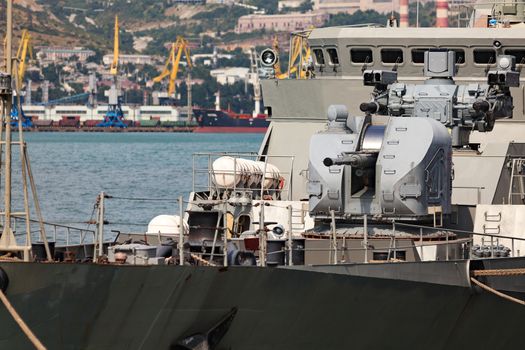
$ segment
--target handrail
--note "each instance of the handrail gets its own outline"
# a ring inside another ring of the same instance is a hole
[[[62,224],[54,223],[43,221],[42,223],[43,225],[52,227],[52,231],[51,235],[55,244],[60,242],[66,244],[62,246],[68,247],[74,245],[80,245],[85,244],[86,236],[91,235],[92,239],[91,243],[95,243],[95,231],[87,228],[81,228]],[[17,215],[12,217],[14,221],[14,226],[16,229],[16,222],[19,220],[26,220],[21,216]],[[30,223],[35,224],[40,224],[40,221],[35,219],[29,219]],[[39,226],[37,229],[31,230],[32,233],[41,232],[41,228]]]
[[[74,230],[90,232],[95,232],[95,230],[86,229],[72,226],[61,224],[44,221],[42,223],[46,225],[54,226],[64,228],[74,229]],[[29,221],[35,223],[39,223],[39,220],[34,219],[30,219]],[[20,216],[16,216],[14,215],[12,216],[17,218],[15,219],[21,219],[24,217]]]
[[[466,234],[483,236],[495,238],[506,239],[511,239],[525,241],[525,238],[516,237],[496,234],[480,233],[475,232],[471,231],[461,230],[457,229],[453,229],[434,227],[419,225],[412,224],[402,223],[396,221],[395,223],[396,225],[410,227],[427,229],[439,231],[443,231],[444,230],[449,231],[455,233],[459,233]]]

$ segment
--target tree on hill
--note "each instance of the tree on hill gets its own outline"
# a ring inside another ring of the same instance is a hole
[[[245,3],[258,7],[259,9],[263,9],[267,14],[274,14],[278,12],[278,0],[247,0],[249,1],[245,1]]]
[[[301,13],[305,13],[313,10],[313,2],[310,0],[306,0],[302,2],[298,8],[298,9]]]

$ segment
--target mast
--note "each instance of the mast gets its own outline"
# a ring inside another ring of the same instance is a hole
[[[2,146],[5,146],[5,160],[3,164],[4,180],[4,197],[3,224],[2,236],[0,238],[0,251],[19,252],[23,252],[23,257],[24,261],[29,261],[32,247],[31,240],[31,232],[29,207],[28,178],[31,186],[40,224],[40,235],[46,251],[47,259],[52,260],[44,229],[36,194],[36,189],[32,177],[23,136],[22,118],[18,118],[18,124],[19,138],[17,142],[13,143],[12,138],[12,122],[11,115],[13,99],[13,81],[17,92],[17,103],[19,111],[20,109],[20,97],[21,81],[18,76],[18,70],[13,69],[12,41],[13,37],[12,28],[13,30],[12,0],[7,0],[7,19],[5,57],[6,65],[6,72],[0,74],[1,119],[0,122],[0,163],[2,159]],[[24,200],[24,212],[12,212],[12,144],[18,144],[20,148],[21,170]],[[26,233],[25,245],[19,245],[16,240],[12,227],[12,219],[19,217],[24,218]],[[15,72],[15,79],[13,79],[13,72]]]
[[[4,198],[4,214],[3,231],[0,240],[0,248],[7,250],[15,250],[11,248],[17,247],[16,241],[11,226],[11,177],[12,173],[11,162],[12,158],[11,147],[11,124],[10,115],[12,107],[12,100],[13,96],[12,85],[12,28],[12,0],[7,0],[6,19],[6,45],[5,49],[6,63],[6,70],[4,78],[2,101],[2,125],[5,125],[5,145]],[[24,252],[24,260],[29,260],[29,252],[28,247],[20,247]]]

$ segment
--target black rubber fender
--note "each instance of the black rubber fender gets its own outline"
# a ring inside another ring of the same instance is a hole
[[[3,270],[0,266],[0,289],[5,293],[8,287],[9,283],[9,279],[7,274],[4,269]]]

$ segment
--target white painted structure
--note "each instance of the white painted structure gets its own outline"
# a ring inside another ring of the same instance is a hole
[[[88,107],[85,105],[60,105],[50,106],[28,105],[23,107],[24,113],[28,116],[40,120],[45,120],[60,121],[64,117],[80,117],[80,123],[89,120],[103,120],[107,110],[107,106],[102,105],[95,108]],[[129,120],[138,121],[142,119],[148,120],[153,119],[157,119],[161,121],[178,121],[180,114],[177,108],[173,106],[122,106],[125,119]]]
[[[507,205],[481,204],[476,206],[476,213],[474,225],[474,232],[493,235],[497,236],[491,241],[490,237],[474,236],[474,244],[483,245],[503,245],[511,249],[511,256],[523,256],[525,252],[525,241],[518,240],[514,240],[507,238],[497,238],[499,236],[507,236],[515,238],[525,238],[525,205],[515,205],[517,204]]]
[[[233,67],[229,68],[214,69],[210,71],[210,75],[216,79],[219,84],[224,85],[231,85],[239,81],[247,81],[250,77],[250,69],[243,67]]]
[[[174,236],[178,236],[180,232],[181,226],[180,228],[181,221],[180,216],[174,215],[158,215],[149,222],[146,234],[151,235]],[[188,224],[184,221],[183,223],[185,232],[189,230]]]

